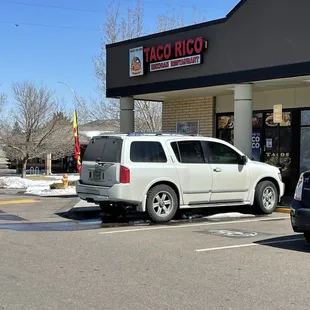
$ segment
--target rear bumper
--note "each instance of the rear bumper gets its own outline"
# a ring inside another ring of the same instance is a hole
[[[310,208],[307,208],[303,203],[299,201],[293,200],[290,211],[291,224],[294,232],[310,232]]]
[[[88,185],[83,184],[79,181],[77,181],[76,188],[76,192],[79,197],[84,200],[97,203],[104,202],[126,202],[131,204],[135,204],[139,203],[135,201],[130,201],[128,193],[128,185],[124,184],[118,184],[111,187],[107,187]]]

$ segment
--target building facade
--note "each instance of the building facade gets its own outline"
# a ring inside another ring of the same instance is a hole
[[[308,39],[310,0],[242,0],[225,18],[113,44],[107,46],[107,97],[120,99],[121,132],[134,131],[134,99],[158,101],[163,102],[162,131],[182,131],[221,138],[232,143],[252,159],[281,166],[288,193],[293,191],[300,172],[310,168],[310,43]]]

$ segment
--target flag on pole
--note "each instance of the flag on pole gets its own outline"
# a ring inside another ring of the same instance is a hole
[[[77,164],[77,169],[79,174],[81,170],[81,159],[80,155],[81,151],[80,146],[78,132],[77,114],[76,110],[75,112],[74,110],[73,128],[74,137],[75,143],[74,153]]]

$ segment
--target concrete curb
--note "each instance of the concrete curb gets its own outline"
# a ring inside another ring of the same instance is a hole
[[[275,212],[282,213],[290,213],[290,208],[288,207],[279,207],[277,208],[276,208]]]

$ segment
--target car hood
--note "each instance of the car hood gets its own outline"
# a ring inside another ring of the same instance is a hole
[[[276,167],[262,162],[254,161],[250,161],[251,165],[259,166],[266,169],[271,169],[278,173],[279,172],[280,172],[279,168]]]

